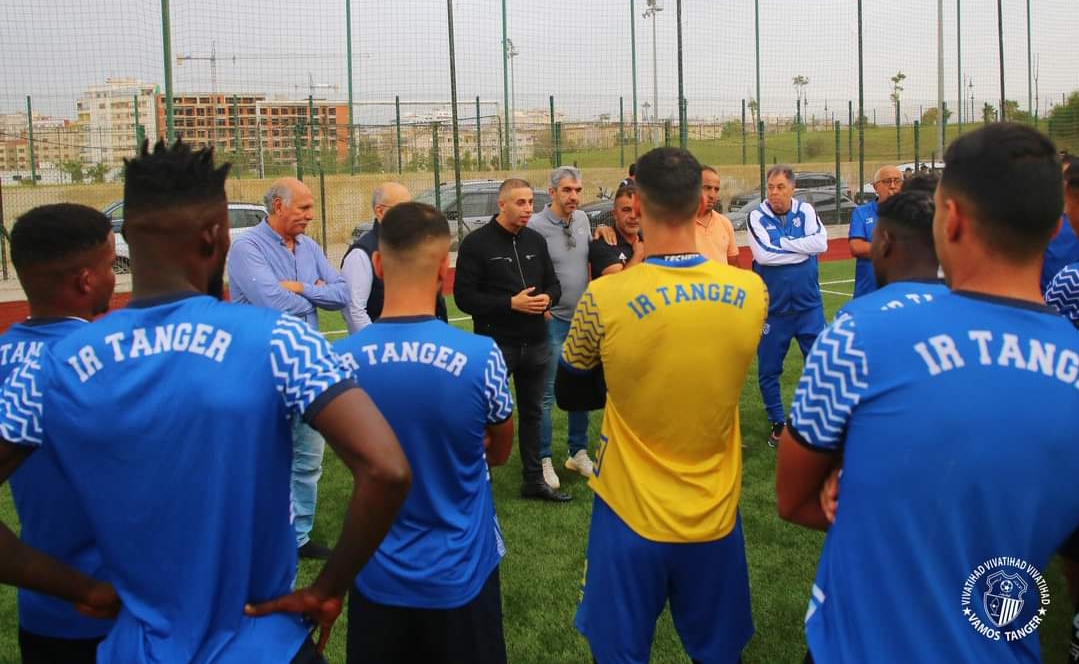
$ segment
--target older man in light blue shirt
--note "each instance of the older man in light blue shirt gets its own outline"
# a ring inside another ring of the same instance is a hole
[[[269,217],[233,243],[228,260],[229,291],[233,301],[269,307],[302,318],[314,329],[318,328],[318,309],[341,310],[348,304],[348,287],[341,275],[331,266],[318,244],[303,233],[313,218],[314,203],[312,193],[306,185],[294,178],[282,178],[274,183],[264,198]],[[293,420],[292,512],[300,557],[323,558],[328,557],[329,549],[310,540],[325,442],[319,434],[297,417]]]

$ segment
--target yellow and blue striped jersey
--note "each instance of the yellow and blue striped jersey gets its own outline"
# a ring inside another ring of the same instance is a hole
[[[568,371],[590,371],[602,364],[608,389],[593,489],[634,532],[646,539],[663,542],[703,542],[723,538],[734,528],[741,485],[741,440],[738,411],[740,393],[759,341],[768,309],[768,294],[758,275],[694,255],[681,261],[649,258],[640,266],[593,281],[579,301],[560,360]]]

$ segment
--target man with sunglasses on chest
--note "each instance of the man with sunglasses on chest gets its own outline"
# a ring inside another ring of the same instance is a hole
[[[561,296],[545,314],[550,358],[543,397],[540,439],[540,455],[544,481],[553,489],[560,489],[560,482],[552,463],[552,430],[551,413],[554,406],[554,383],[556,366],[577,304],[589,282],[589,251],[590,229],[588,216],[578,208],[582,190],[582,178],[579,170],[572,167],[560,167],[553,170],[549,179],[550,203],[530,219],[528,227],[544,236],[561,290]],[[563,467],[589,479],[593,473],[592,461],[588,455],[588,435],[589,415],[587,411],[568,412],[568,457]]]

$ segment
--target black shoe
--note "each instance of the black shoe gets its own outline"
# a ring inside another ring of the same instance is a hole
[[[319,544],[311,540],[298,548],[298,556],[302,559],[325,560],[329,558],[331,552],[330,548]]]
[[[769,447],[776,448],[778,444],[780,435],[781,435],[784,429],[784,425],[781,421],[780,423],[772,423],[771,431],[767,442]]]
[[[521,493],[522,498],[542,500],[553,502],[566,502],[572,500],[572,496],[556,490],[544,483],[534,485],[528,485],[522,486]]]

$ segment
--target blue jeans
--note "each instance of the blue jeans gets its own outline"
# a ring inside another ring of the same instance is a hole
[[[540,458],[550,458],[552,454],[552,432],[551,411],[555,404],[554,385],[557,368],[563,344],[568,334],[570,323],[553,316],[547,321],[548,343],[550,354],[542,403],[542,415],[540,427]],[[568,413],[568,445],[569,455],[573,456],[577,451],[588,449],[589,411],[573,411]]]
[[[317,485],[322,473],[322,462],[325,444],[324,438],[315,430],[304,422],[301,416],[295,415],[292,420],[293,456],[291,472],[291,505],[293,520],[293,526],[297,541],[297,547],[301,547],[309,541],[314,519],[317,497]]]

